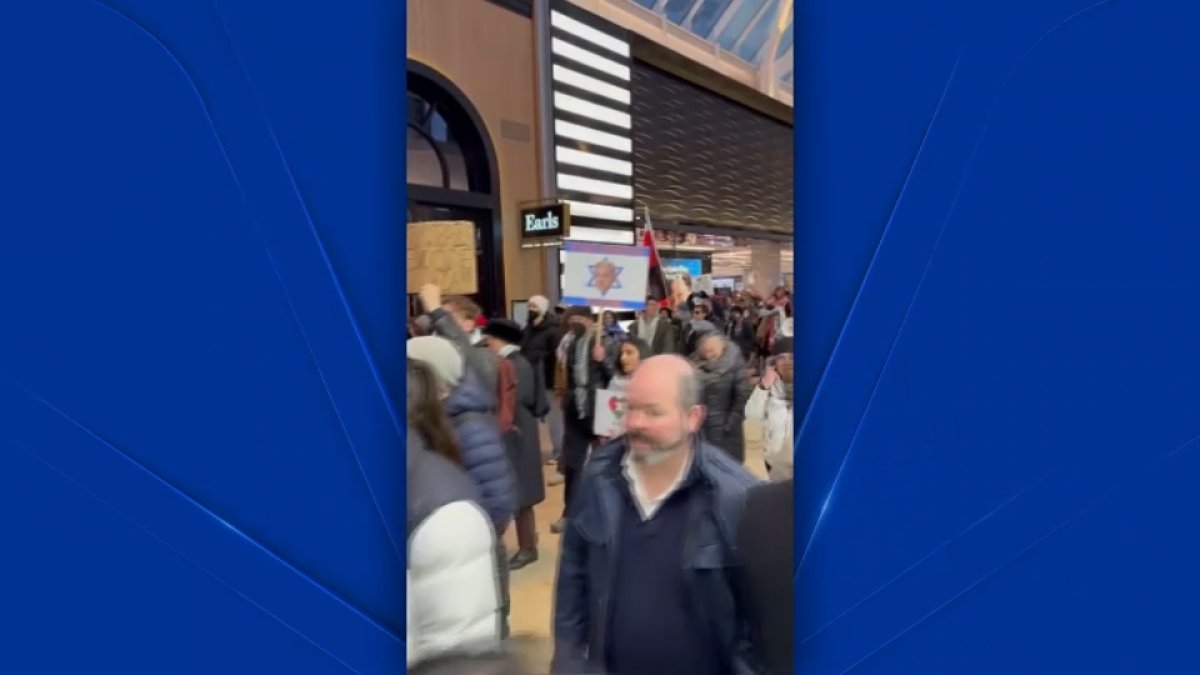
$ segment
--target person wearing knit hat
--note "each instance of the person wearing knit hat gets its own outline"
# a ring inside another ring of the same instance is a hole
[[[544,316],[549,308],[549,300],[545,296],[535,295],[530,298],[528,302],[528,308],[539,315]]]
[[[487,344],[498,356],[511,364],[516,380],[516,390],[512,429],[503,435],[509,460],[515,474],[516,504],[515,522],[518,550],[507,562],[509,569],[514,570],[522,568],[538,560],[537,534],[534,507],[545,499],[545,490],[538,419],[546,415],[548,406],[542,381],[520,350],[523,333],[521,327],[511,319],[492,319],[482,331]]]
[[[435,373],[443,389],[442,396],[444,398],[459,385],[463,378],[464,366],[463,356],[453,343],[444,338],[436,336],[423,336],[407,340],[407,357],[427,363]]]
[[[507,557],[502,536],[516,510],[516,492],[515,477],[508,456],[496,414],[496,384],[487,384],[477,369],[468,366],[464,350],[496,358],[487,348],[461,347],[445,337],[427,336],[407,341],[407,358],[428,363],[443,388],[443,409],[450,423],[461,454],[462,464],[480,492],[480,504],[491,520],[497,536],[495,542],[500,588],[500,627],[502,636],[507,636],[509,600],[507,566],[502,565]]]
[[[534,371],[546,393],[547,402],[552,398],[557,374],[557,366],[556,349],[562,337],[560,316],[551,310],[550,301],[545,296],[535,295],[528,302],[527,319],[520,343],[521,352]],[[545,425],[552,444],[551,461],[557,460],[561,452],[562,422],[559,408],[549,402],[547,414],[542,417],[540,423]]]

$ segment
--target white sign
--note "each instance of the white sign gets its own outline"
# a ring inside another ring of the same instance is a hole
[[[698,293],[702,291],[712,295],[714,291],[714,288],[712,276],[707,274],[698,276],[694,280],[694,291]]]
[[[644,308],[646,302],[649,256],[649,248],[637,246],[626,246],[574,241],[566,241],[563,250],[562,301],[568,304],[589,306],[598,308],[639,310]]]
[[[627,401],[623,392],[604,389],[596,390],[594,417],[594,434],[606,438],[613,438],[624,434],[624,424],[623,420],[627,407]]]

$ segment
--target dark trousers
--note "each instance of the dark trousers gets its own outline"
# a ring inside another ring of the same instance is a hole
[[[497,532],[495,556],[499,591],[499,606],[500,634],[502,639],[507,639],[509,632],[508,620],[510,611],[509,564],[505,543],[501,532]]]
[[[532,505],[519,510],[515,518],[516,534],[518,545],[518,550],[523,551],[536,551],[538,546],[538,540],[537,536],[535,515]]]
[[[579,475],[583,468],[576,468],[568,466],[564,470],[564,504],[563,517],[566,518],[569,514],[573,496],[576,490]]]
[[[586,462],[588,452],[593,440],[593,420],[589,418],[579,418],[573,409],[564,411],[563,463],[564,491],[564,507],[563,518],[568,516],[579,478]]]

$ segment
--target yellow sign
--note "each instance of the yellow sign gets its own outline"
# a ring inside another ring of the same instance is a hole
[[[432,283],[439,286],[445,295],[464,295],[477,293],[477,273],[475,243],[475,224],[468,221],[428,221],[407,224],[407,293],[412,294],[418,293],[423,285]]]

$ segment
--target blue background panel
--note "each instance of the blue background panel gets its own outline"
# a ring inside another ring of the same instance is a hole
[[[807,72],[811,111],[799,115],[801,171],[797,244],[801,374],[813,395],[798,439],[798,658],[805,672],[932,673],[1192,672],[1200,665],[1183,627],[1200,597],[1200,549],[1190,535],[1200,504],[1194,488],[1200,454],[1200,326],[1195,311],[1200,282],[1195,214],[1198,96],[1190,83],[1200,58],[1189,31],[1199,8],[1174,2],[1055,2],[1038,3],[808,3],[803,15],[807,50],[824,67]]]
[[[0,473],[3,477],[6,549],[4,671],[17,672],[384,672],[402,667],[404,619],[402,432],[392,395],[402,381],[402,174],[403,6],[391,2],[335,3],[56,0],[6,4],[0,12],[4,176],[0,361]]]

